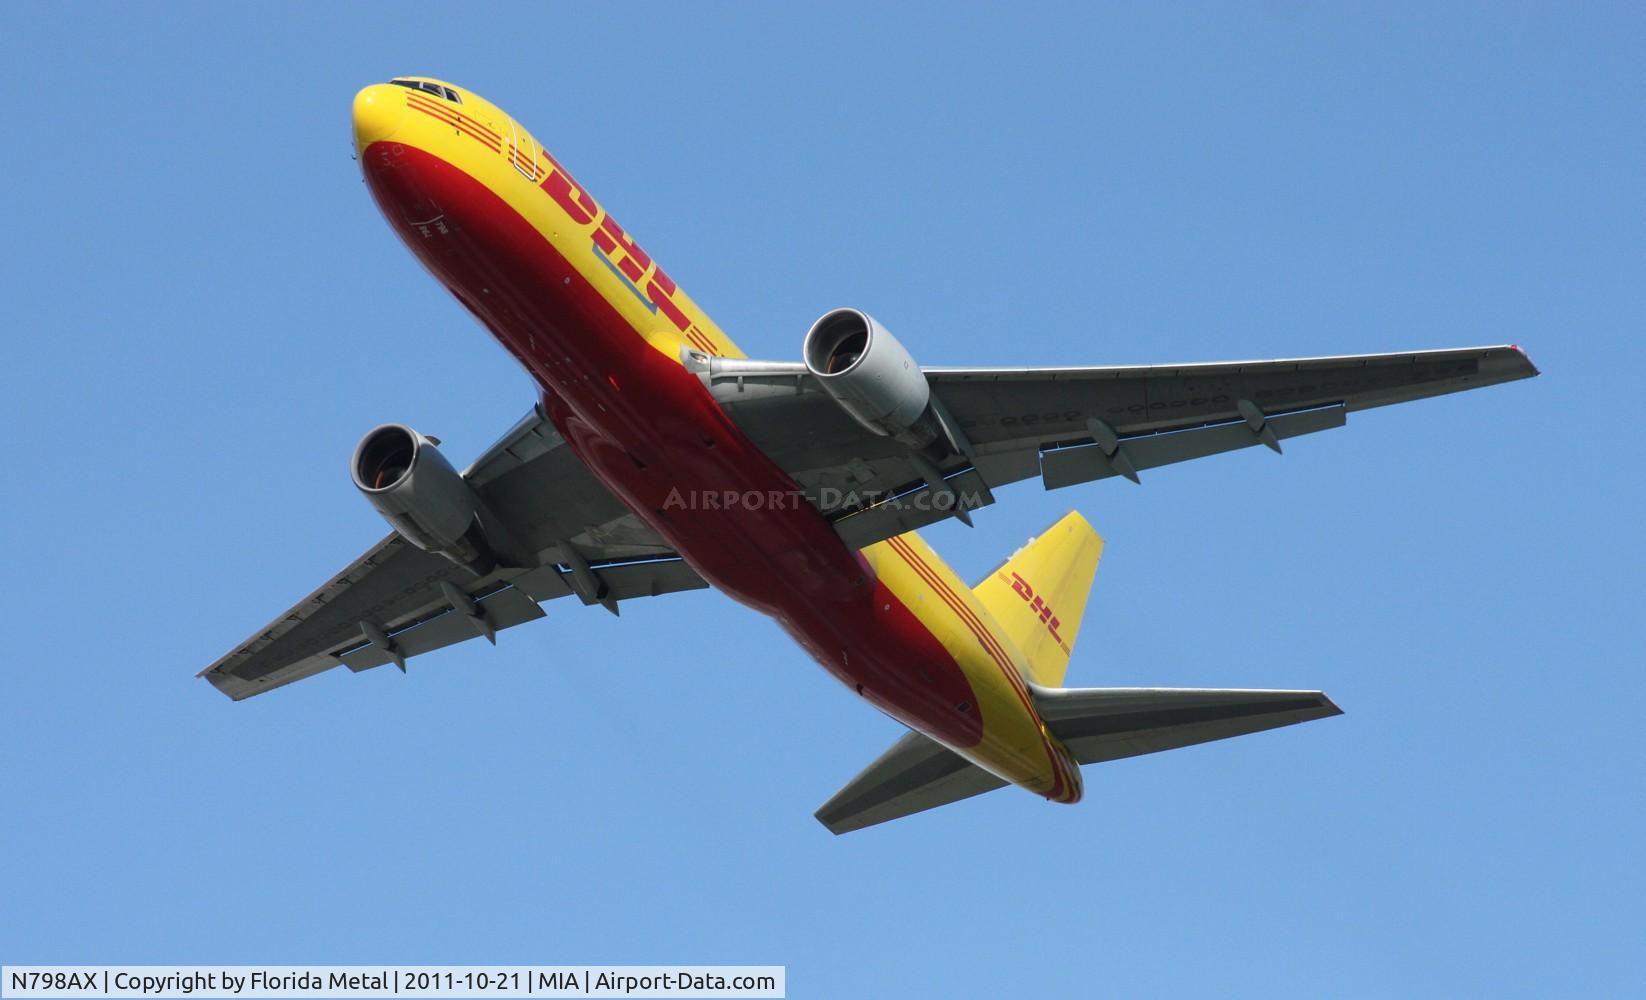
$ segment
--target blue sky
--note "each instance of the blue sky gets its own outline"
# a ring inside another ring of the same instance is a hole
[[[1643,782],[1641,344],[1646,19],[1632,5],[1119,5],[546,6],[395,6],[9,7],[0,41],[10,83],[0,174],[4,176],[4,585],[10,635],[0,677],[0,960],[9,963],[768,963],[788,965],[791,996],[1211,995],[1618,995],[1641,990]],[[411,674],[338,672],[238,705],[192,676],[383,533],[344,472],[355,439],[382,420],[409,421],[467,462],[532,404],[529,381],[408,256],[376,213],[349,158],[348,103],[357,87],[401,73],[436,74],[479,90],[527,123],[751,355],[793,359],[809,322],[837,304],[869,309],[928,364],[1055,364],[1214,360],[1518,342],[1546,373],[1535,381],[1356,415],[1343,431],[1160,471],[1052,494],[1021,484],[976,519],[927,536],[968,579],[1074,506],[1108,538],[1070,683],[1324,688],[1348,714],[1298,728],[1086,770],[1087,801],[1062,809],[1012,790],[839,839],[810,812],[899,734],[758,616],[708,591],[628,605],[622,618],[557,602],[536,625],[414,661]]]

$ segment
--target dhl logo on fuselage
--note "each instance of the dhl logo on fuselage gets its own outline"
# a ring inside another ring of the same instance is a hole
[[[510,137],[458,108],[415,91],[406,92],[407,107],[453,128],[457,133],[476,142],[493,154],[505,155],[516,170],[546,193],[574,225],[590,227],[591,252],[653,315],[661,314],[694,348],[712,354],[720,353],[714,340],[695,324],[675,299],[679,287],[544,147],[515,125],[508,126]]]
[[[711,349],[706,343],[698,343],[689,317],[673,300],[678,286],[624,230],[546,150],[541,153],[551,166],[539,186],[556,202],[574,225],[591,227],[591,245],[598,258],[653,312],[662,314],[699,349]],[[645,284],[643,292],[640,285],[644,279]]]

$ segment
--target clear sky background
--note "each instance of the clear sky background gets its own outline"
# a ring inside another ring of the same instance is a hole
[[[0,34],[8,97],[0,142],[4,608],[9,634],[0,663],[0,960],[9,963],[785,963],[792,996],[1621,995],[1642,991],[1643,717],[1641,462],[1646,23],[1637,5],[1013,5],[436,6],[7,6]],[[810,321],[838,304],[871,310],[928,365],[1211,361],[1518,342],[1545,372],[1539,380],[1355,415],[1345,430],[1158,471],[1048,495],[1031,482],[1005,490],[972,531],[951,522],[927,535],[968,580],[1073,506],[1109,541],[1069,679],[1075,685],[1320,687],[1348,714],[1290,729],[1086,770],[1087,801],[1069,809],[1011,790],[836,839],[810,813],[900,734],[758,616],[709,591],[625,605],[623,618],[557,601],[538,624],[415,660],[410,673],[337,671],[238,705],[192,675],[348,562],[386,530],[345,475],[355,439],[380,421],[409,421],[464,464],[532,405],[529,380],[411,259],[378,216],[350,159],[349,102],[358,87],[404,73],[434,74],[479,90],[529,125],[751,355],[791,360]]]

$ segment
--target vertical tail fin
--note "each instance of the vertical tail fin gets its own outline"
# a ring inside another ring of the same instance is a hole
[[[1079,512],[1071,512],[1011,556],[974,589],[974,593],[1024,655],[1033,681],[1043,687],[1061,687],[1103,546],[1102,539]]]

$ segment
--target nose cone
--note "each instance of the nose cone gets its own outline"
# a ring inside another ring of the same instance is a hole
[[[361,153],[372,143],[389,139],[399,126],[405,111],[404,90],[390,85],[379,84],[366,87],[357,93],[353,103],[352,120],[355,145],[357,153]]]

